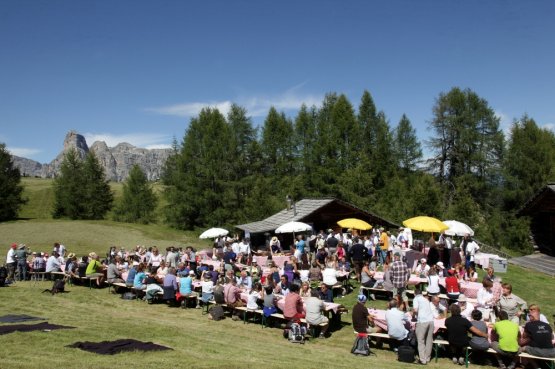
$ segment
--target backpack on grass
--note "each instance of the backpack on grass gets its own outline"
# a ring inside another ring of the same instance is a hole
[[[223,307],[219,305],[215,305],[209,309],[209,313],[211,320],[218,321],[224,319],[224,312]]]
[[[295,343],[299,343],[304,344],[304,338],[307,333],[307,328],[303,326],[302,326],[298,323],[292,323],[290,326],[288,333],[288,338],[289,342]]]
[[[65,292],[65,283],[66,283],[64,279],[58,279],[54,281],[53,286],[51,289],[46,289],[42,292],[49,292],[53,295],[58,293],[62,293]]]
[[[370,347],[368,341],[368,336],[366,335],[357,335],[355,341],[351,350],[351,353],[356,355],[369,356],[371,353]]]
[[[412,347],[407,345],[403,345],[398,347],[398,360],[402,362],[411,363],[415,362],[415,349]]]

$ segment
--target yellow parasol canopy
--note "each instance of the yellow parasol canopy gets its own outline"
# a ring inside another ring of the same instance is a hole
[[[403,225],[414,230],[425,232],[435,232],[433,233],[442,232],[450,227],[438,219],[432,217],[424,216],[417,216],[403,221]]]
[[[362,220],[354,218],[349,218],[341,220],[336,223],[343,228],[348,228],[360,230],[369,230],[373,227],[370,224]]]

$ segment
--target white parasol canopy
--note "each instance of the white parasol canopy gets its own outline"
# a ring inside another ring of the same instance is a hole
[[[289,222],[282,225],[275,230],[275,233],[295,233],[299,232],[310,231],[312,230],[312,226],[302,222]]]
[[[445,229],[445,234],[452,236],[463,236],[467,234],[471,235],[469,236],[474,236],[474,231],[469,226],[464,223],[454,220],[447,220],[442,222],[449,226],[449,227],[446,231]]]
[[[222,228],[211,228],[203,232],[198,238],[203,239],[214,238],[227,235],[229,232],[226,230]]]

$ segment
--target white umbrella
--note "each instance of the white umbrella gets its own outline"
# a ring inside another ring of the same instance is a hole
[[[311,231],[313,227],[305,223],[299,222],[289,222],[282,225],[275,230],[275,233],[296,233],[298,232]]]
[[[227,235],[229,232],[226,230],[222,228],[211,228],[203,232],[198,238],[203,239],[214,238]]]
[[[447,220],[442,222],[449,226],[449,227],[445,232],[445,234],[452,236],[463,236],[467,234],[468,234],[473,237],[474,233],[474,232],[469,226],[464,223],[454,220]]]

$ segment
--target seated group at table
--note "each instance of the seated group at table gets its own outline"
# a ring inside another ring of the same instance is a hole
[[[431,359],[434,339],[441,337],[448,340],[450,357],[455,364],[465,365],[465,348],[470,347],[473,351],[484,352],[491,348],[496,352],[496,357],[499,368],[515,368],[519,359],[518,354],[523,352],[536,356],[554,358],[555,354],[553,331],[544,315],[540,313],[540,307],[534,304],[528,308],[526,302],[514,295],[510,284],[500,284],[501,294],[496,296],[492,291],[494,277],[491,272],[483,279],[483,287],[478,293],[478,301],[475,305],[469,302],[463,294],[459,294],[457,299],[441,300],[437,294],[422,295],[419,287],[416,288],[412,309],[400,308],[401,299],[399,294],[389,301],[387,310],[365,309],[366,296],[362,294],[358,296],[358,302],[353,309],[352,318],[355,331],[362,334],[366,333],[387,332],[392,341],[392,347],[396,348],[401,345],[408,345],[411,331],[416,337],[418,357],[421,364],[427,364]],[[532,359],[528,361],[531,366],[537,365]],[[521,318],[525,324],[519,326]]]

